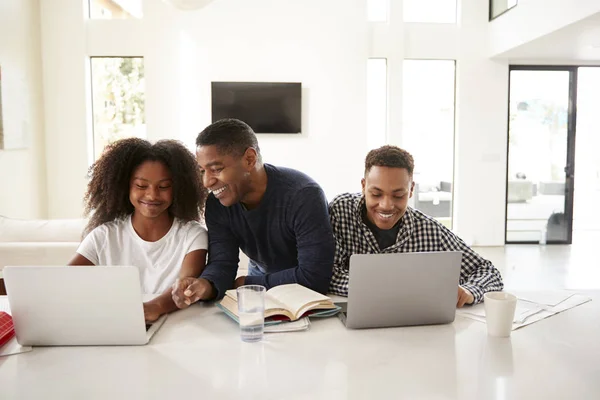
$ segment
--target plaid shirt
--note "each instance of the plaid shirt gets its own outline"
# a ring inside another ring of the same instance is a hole
[[[348,292],[349,268],[349,259],[352,254],[366,254],[412,252],[449,251],[461,251],[463,255],[459,280],[459,284],[474,296],[474,304],[482,301],[485,292],[502,290],[503,286],[501,275],[491,262],[483,258],[466,245],[459,237],[437,221],[419,211],[408,207],[400,222],[400,227],[395,244],[385,249],[380,249],[377,240],[372,232],[363,221],[362,215],[365,205],[364,197],[359,193],[346,193],[338,196],[330,203],[329,208],[330,218],[336,242],[336,251],[334,261],[334,269],[329,291],[338,295],[347,296]]]

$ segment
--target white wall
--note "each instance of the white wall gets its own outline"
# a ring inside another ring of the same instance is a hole
[[[359,190],[364,158],[368,150],[366,132],[366,61],[369,56],[388,57],[389,85],[388,142],[402,145],[402,59],[407,58],[457,59],[456,155],[454,208],[455,230],[468,241],[478,245],[502,245],[504,240],[506,142],[507,62],[487,60],[487,2],[464,2],[458,25],[402,24],[402,2],[391,2],[390,23],[370,24],[366,21],[366,0],[252,0],[219,0],[198,11],[180,12],[158,0],[145,0],[144,19],[137,21],[85,21],[83,6],[71,0],[41,0],[44,72],[45,107],[47,137],[48,205],[50,218],[81,216],[86,180],[89,119],[87,57],[103,55],[145,56],[146,73],[146,109],[148,138],[152,140],[168,137],[181,139],[192,148],[197,133],[210,123],[210,82],[220,80],[275,81],[298,81],[303,83],[303,133],[299,135],[259,135],[259,141],[266,162],[302,169],[322,184],[329,199],[341,192]]]
[[[44,103],[44,117],[46,136],[47,181],[48,187],[47,203],[49,218],[78,217],[82,215],[82,200],[86,184],[87,160],[87,149],[86,132],[88,128],[88,109],[85,104],[88,97],[86,74],[89,70],[89,63],[86,63],[86,38],[83,1],[63,0],[40,0],[40,8],[42,43]]]
[[[25,148],[8,150],[0,150],[0,215],[24,218],[37,218],[46,216],[46,204],[45,200],[46,186],[44,170],[45,165],[42,108],[43,110],[41,71],[39,16],[39,2],[35,0],[1,0],[0,5],[0,64],[2,76],[2,89],[4,128],[5,135],[25,135]]]
[[[503,53],[569,25],[592,15],[600,12],[600,1],[596,0],[519,0],[518,5],[501,16],[493,20],[489,25],[489,46],[485,54],[491,57],[502,57]]]
[[[141,55],[145,57],[146,81],[146,111],[148,138],[152,140],[169,137],[183,140],[192,148],[197,134],[210,123],[210,82],[219,80],[260,81],[295,81],[303,84],[303,131],[301,135],[259,135],[259,142],[266,162],[301,169],[321,183],[329,198],[342,191],[359,190],[363,159],[366,154],[366,60],[369,55],[365,0],[294,1],[290,0],[219,0],[198,11],[179,11],[158,0],[145,1],[144,19],[137,21],[84,21],[84,7],[70,0],[41,0],[44,67],[44,90],[52,95],[46,99],[48,182],[53,189],[49,194],[49,215],[54,218],[75,217],[81,214],[81,200],[85,191],[88,141],[86,135],[89,113],[86,107],[88,70],[86,57],[101,55]]]
[[[456,82],[455,167],[454,171],[453,230],[470,243],[479,246],[504,244],[506,159],[507,112],[508,92],[508,62],[490,60],[487,56],[488,2],[464,1],[459,8],[458,25],[436,24],[406,24],[404,32],[404,59],[453,59],[457,61]]]
[[[456,222],[455,230],[474,245],[504,245],[504,237],[506,194],[507,134],[508,74],[508,63],[502,60],[495,61],[487,58],[486,51],[488,45],[485,30],[488,26],[488,2],[481,1],[475,2],[469,1],[467,6],[463,6],[459,38],[457,72],[455,164],[454,217]]]
[[[210,81],[280,81],[303,82],[302,135],[259,135],[259,143],[265,162],[301,169],[322,184],[328,196],[360,187],[361,160],[366,153],[366,60],[368,56],[367,28],[364,0],[310,0],[306,1],[282,0],[218,0],[199,12],[174,12],[162,3],[148,3],[147,16],[158,25],[166,13],[171,23],[147,51],[148,81],[154,77],[155,90],[164,94],[148,102],[148,117],[171,107],[173,120],[168,123],[156,121],[163,126],[152,135],[165,136],[174,128],[186,140],[193,142],[197,133],[210,123]],[[160,76],[179,76],[179,80],[172,82],[160,82]],[[152,60],[155,74],[150,71]]]

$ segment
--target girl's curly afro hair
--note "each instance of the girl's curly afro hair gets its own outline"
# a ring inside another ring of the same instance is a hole
[[[90,217],[85,234],[104,223],[124,218],[133,213],[134,208],[129,199],[131,175],[138,166],[147,161],[160,161],[169,169],[172,176],[173,200],[168,212],[173,216],[186,221],[199,220],[203,214],[207,192],[202,184],[199,172],[199,168],[194,156],[182,143],[174,140],[161,140],[153,144],[146,140],[135,138],[129,138],[114,142],[107,146],[102,155],[89,169],[88,175],[90,179],[84,199],[85,207],[85,215]]]

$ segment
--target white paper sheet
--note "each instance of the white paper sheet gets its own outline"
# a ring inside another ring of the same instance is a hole
[[[519,298],[515,312],[512,330],[515,330],[569,309],[585,303],[592,300],[591,298],[571,292],[568,292],[562,291],[525,292],[528,299],[534,298],[548,302],[559,302],[554,306],[549,306],[545,304],[539,304]],[[457,310],[457,315],[461,316],[485,323],[485,311],[483,303],[470,307],[463,308]],[[548,293],[550,292],[562,292],[560,293]],[[511,293],[518,294],[511,291]]]
[[[524,301],[518,301],[515,311],[514,322],[518,322],[524,320],[530,316],[538,313],[544,309],[537,304]],[[485,319],[485,311],[483,303],[470,307],[466,307],[457,311],[459,314],[467,316],[468,315]]]
[[[15,337],[14,336],[11,340],[4,345],[0,347],[0,357],[32,351],[32,346],[23,346],[19,345]]]
[[[576,292],[564,290],[544,290],[540,291],[509,291],[520,299],[547,306],[555,306],[561,303],[577,293]]]

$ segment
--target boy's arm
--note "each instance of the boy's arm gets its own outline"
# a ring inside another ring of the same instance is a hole
[[[503,289],[503,284],[501,274],[490,261],[483,258],[473,250],[461,239],[448,229],[444,229],[441,236],[442,243],[442,248],[447,251],[462,251],[462,259],[459,283],[461,287],[467,290],[473,295],[474,299],[473,304],[481,303],[484,293],[492,291],[499,291]]]
[[[333,273],[329,290],[332,294],[348,297],[349,267],[349,261],[352,249],[348,249],[345,245],[344,236],[344,230],[355,229],[351,221],[343,221],[344,213],[339,213],[340,204],[334,201],[329,207],[330,220],[335,240],[335,251]]]

